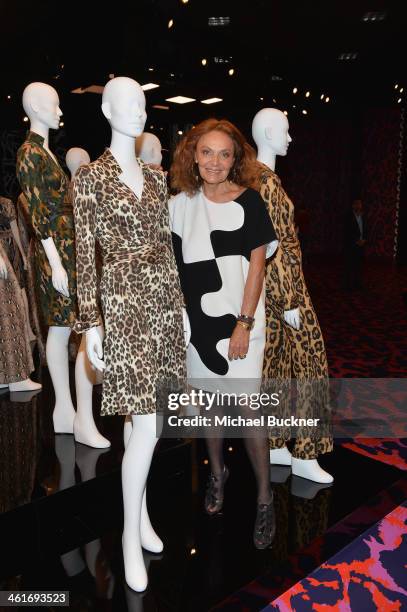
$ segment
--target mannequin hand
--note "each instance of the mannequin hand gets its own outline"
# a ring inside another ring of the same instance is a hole
[[[67,272],[62,265],[52,267],[52,283],[55,289],[66,297],[69,297],[68,280]]]
[[[189,318],[187,312],[185,308],[182,308],[183,320],[184,335],[186,348],[188,348],[191,336],[191,330]]]
[[[8,276],[8,273],[6,265],[1,255],[0,256],[0,279],[5,280],[7,280]]]
[[[284,319],[287,324],[298,331],[300,328],[300,312],[298,307],[294,309],[284,311]]]
[[[230,360],[242,358],[246,357],[249,348],[249,344],[250,332],[242,326],[237,324],[234,330],[230,339],[228,353],[228,359]]]
[[[88,358],[92,366],[99,371],[103,372],[106,366],[103,360],[103,351],[102,340],[96,327],[93,327],[85,332],[86,334],[86,350]]]

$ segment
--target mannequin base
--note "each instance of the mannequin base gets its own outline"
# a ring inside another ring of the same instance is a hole
[[[292,474],[312,481],[317,483],[326,484],[332,483],[334,479],[332,475],[331,475],[320,467],[316,459],[305,460],[292,457]]]
[[[93,448],[105,449],[111,447],[111,442],[99,433],[93,421],[93,418],[89,421],[85,423],[81,421],[80,417],[77,412],[73,421],[73,432],[76,443],[77,442]]]
[[[10,392],[36,391],[42,389],[42,385],[33,381],[29,378],[25,380],[7,384],[0,384],[0,388],[9,388]]]
[[[292,462],[292,456],[290,452],[286,446],[276,449],[270,449],[270,463],[273,464],[280,465],[291,466]]]
[[[136,542],[135,538],[131,538],[123,532],[122,540],[123,556],[125,572],[125,579],[128,586],[133,590],[137,592],[142,592],[146,590],[148,583],[148,579],[143,557],[141,546]]]

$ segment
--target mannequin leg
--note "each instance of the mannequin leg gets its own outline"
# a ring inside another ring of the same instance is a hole
[[[156,554],[162,552],[163,548],[163,544],[161,540],[155,532],[151,524],[148,513],[146,495],[146,486],[143,494],[141,514],[140,529],[141,543],[143,548],[148,551]],[[131,415],[127,415],[125,418],[123,434],[125,450],[126,449],[133,429],[133,424]]]
[[[124,454],[122,466],[122,481],[124,510],[123,553],[126,582],[134,591],[142,592],[147,586],[147,574],[143,559],[141,535],[141,517],[144,492],[154,450],[157,442],[156,431],[156,414],[136,415],[132,416],[133,429]]]
[[[75,416],[75,412],[71,396],[69,382],[68,347],[69,337],[72,330],[68,327],[64,327],[50,326],[48,333],[46,347],[46,354],[48,366],[55,394],[55,405],[53,413],[54,432],[73,434],[73,424]]]
[[[89,362],[86,352],[86,339],[85,334],[83,334],[75,365],[75,378],[77,405],[77,410],[73,425],[73,430],[76,441],[94,448],[106,448],[110,447],[110,442],[98,432],[94,421],[92,403],[93,387],[95,379],[95,374]]]
[[[27,295],[25,290],[23,287],[21,290],[21,294],[24,305],[25,311],[25,316],[28,335],[29,341],[32,342],[36,341],[36,336],[32,330],[30,324],[30,312],[29,308]]]

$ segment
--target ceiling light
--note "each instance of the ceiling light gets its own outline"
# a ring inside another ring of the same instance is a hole
[[[234,70],[232,67],[228,72],[229,76],[232,76],[234,74]]]
[[[288,113],[285,109],[283,112],[287,117]]]
[[[394,87],[394,89],[398,89],[399,85],[396,83]]]
[[[201,61],[201,64],[204,66],[208,65],[207,64],[207,59],[203,58]]]
[[[27,116],[26,115],[23,119],[24,122],[28,122],[28,120],[29,120]]]
[[[209,463],[208,459],[206,459],[202,462],[206,465]]]
[[[157,88],[159,87],[159,85],[155,83],[151,83],[151,82],[140,86],[145,91]]]
[[[293,94],[296,94],[298,92],[298,88],[296,87],[294,87],[292,91]]]
[[[149,67],[148,70],[149,71],[154,71],[154,68],[153,67]]]
[[[166,105],[156,104],[157,105],[153,105],[152,108],[154,108],[162,110],[169,110],[170,107]]]
[[[187,4],[189,0],[182,0],[180,1],[184,4]]]
[[[233,451],[233,447],[229,446],[231,447],[228,447],[228,451],[231,452]]]
[[[383,21],[386,17],[386,12],[384,11],[370,11],[365,13],[362,17],[362,21],[367,22]]]
[[[215,97],[207,99],[204,100],[201,100],[202,103],[207,104],[211,104],[223,101],[223,99]]]
[[[328,95],[325,99],[325,101],[327,104],[330,100],[329,96]]]
[[[178,132],[178,135],[182,135],[183,133],[183,131],[182,130],[178,130],[177,134]]]
[[[302,109],[302,114],[305,115],[309,114],[306,112],[308,111],[304,109],[303,111]]]
[[[339,54],[338,59],[341,60],[349,61],[350,60],[354,60],[357,58],[358,54],[357,52],[345,52],[347,53],[343,53]]]
[[[63,127],[64,126],[64,122],[62,120],[59,124],[60,127]]]
[[[305,95],[306,98],[310,97],[310,91],[307,91]]]
[[[277,101],[274,97],[273,99],[273,103],[275,103],[276,105]]]
[[[400,88],[399,91],[401,93],[403,93],[404,89],[405,88]]]
[[[150,125],[150,129],[154,129],[154,125]]]
[[[173,24],[174,24],[174,20],[172,19],[170,19],[168,23],[168,29],[172,28]]]
[[[180,96],[176,96],[169,98],[167,98],[166,101],[175,103],[179,104],[183,104],[196,101],[195,99],[179,95]]]
[[[321,94],[320,99],[323,100],[325,96],[324,94]]]
[[[228,16],[226,17],[209,17],[208,20],[208,25],[213,27],[213,26],[217,27],[222,26],[226,26],[230,25],[230,17]]]
[[[263,101],[265,99],[262,97],[260,97],[260,100]]]
[[[191,555],[195,555],[196,553],[196,549],[194,548],[192,548],[190,552]]]
[[[399,103],[401,103],[402,99],[403,98],[400,98],[396,101]]]
[[[9,99],[11,99],[11,95],[7,95],[7,99],[11,100]]]

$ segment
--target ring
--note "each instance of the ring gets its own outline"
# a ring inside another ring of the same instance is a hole
[[[241,359],[245,359],[246,357],[246,353],[245,355],[241,356],[243,355],[239,355],[240,360]]]

